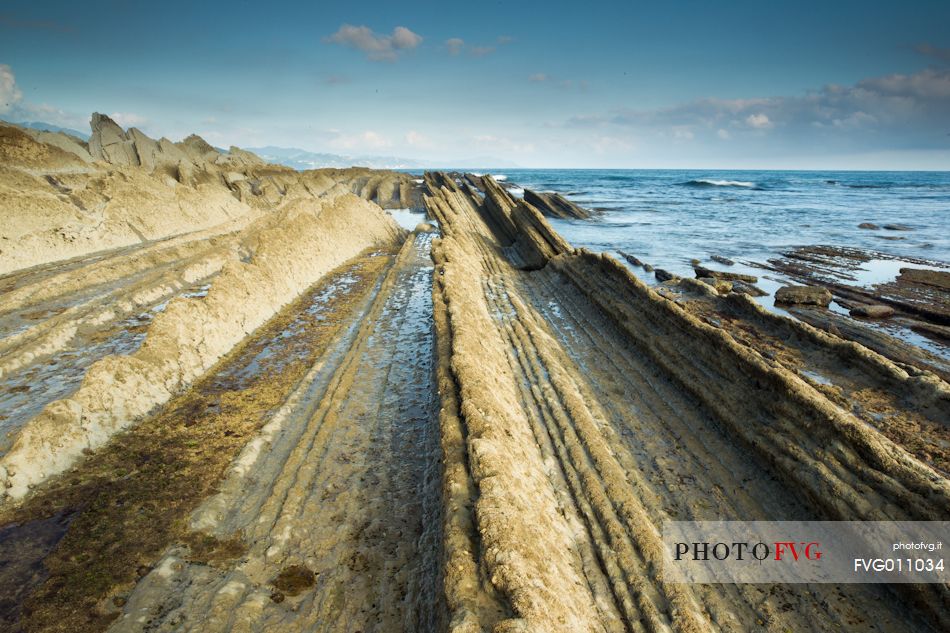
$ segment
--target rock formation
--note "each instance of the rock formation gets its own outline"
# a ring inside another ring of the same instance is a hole
[[[92,134],[88,143],[62,132],[42,132],[0,122],[0,274],[39,264],[211,228],[239,217],[249,217],[293,199],[347,191],[386,208],[422,208],[420,189],[409,174],[362,169],[294,171],[288,167],[267,164],[255,155],[235,147],[224,153],[194,134],[177,143],[164,138],[155,141],[136,128],[125,131],[109,117],[96,113],[91,120]]]
[[[722,271],[707,268],[697,264],[693,266],[697,278],[701,278],[708,277],[732,281],[740,281],[752,284],[756,284],[758,280],[756,276],[745,274]]]
[[[882,521],[940,521],[950,506],[950,385],[891,346],[880,353],[766,309],[736,290],[744,283],[696,264],[697,276],[647,286],[613,256],[572,247],[533,203],[513,196],[493,178],[426,173],[421,187],[408,175],[360,169],[298,172],[264,163],[236,148],[222,153],[195,136],[178,143],[153,139],[100,118],[90,145],[62,136],[48,143],[13,126],[0,126],[0,266],[0,405],[0,512],[4,550],[16,552],[0,574],[0,627],[55,633],[363,630],[476,632],[776,630],[950,630],[950,591],[945,584],[697,584],[670,582],[664,575],[663,527],[672,519]],[[420,206],[436,221],[406,233],[380,208]],[[946,290],[946,275],[910,268],[899,283],[933,295]],[[846,318],[827,310],[789,304],[785,310]]]
[[[0,125],[0,274],[6,273],[0,315],[14,330],[0,328],[0,377],[31,376],[38,389],[47,379],[51,387],[0,427],[7,441],[0,445],[0,475],[6,496],[20,497],[39,482],[67,468],[83,451],[99,445],[178,393],[245,337],[332,268],[369,247],[394,245],[404,233],[371,200],[392,208],[421,204],[419,189],[407,174],[361,170],[315,170],[306,173],[268,164],[238,147],[221,153],[196,135],[176,144],[166,139],[154,140],[135,128],[125,131],[107,116],[94,114],[89,144],[62,133],[28,132],[14,125]],[[148,331],[139,351],[116,357],[97,352],[96,340],[116,341],[109,349],[125,350],[129,318]],[[70,381],[37,369],[60,358],[68,358]],[[208,284],[207,297],[171,301],[202,283]]]
[[[789,286],[780,287],[775,294],[775,301],[779,304],[807,304],[827,307],[830,303],[832,299],[832,295],[830,291],[823,287],[803,286]]]
[[[550,217],[566,219],[586,219],[590,217],[590,212],[567,199],[559,193],[549,192],[535,192],[526,188],[524,190],[524,200],[535,207],[544,215]]]

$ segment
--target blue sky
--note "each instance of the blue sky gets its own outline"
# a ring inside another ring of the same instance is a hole
[[[0,118],[43,121],[84,129],[92,110],[113,114],[121,123],[176,140],[195,131],[217,145],[280,145],[334,153],[393,155],[444,163],[481,155],[532,167],[624,167],[950,169],[950,2],[570,2],[470,3],[414,2],[311,3],[295,2],[33,2],[0,4]]]

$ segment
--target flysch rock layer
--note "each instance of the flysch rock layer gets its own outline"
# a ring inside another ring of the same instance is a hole
[[[945,473],[950,471],[950,449],[946,441],[950,416],[950,385],[938,374],[886,356],[853,341],[829,334],[804,322],[786,317],[765,308],[748,296],[734,292],[722,295],[709,285],[698,280],[683,277],[677,286],[669,289],[679,293],[678,304],[704,322],[726,330],[738,343],[756,350],[772,363],[780,365],[797,374],[835,403],[846,408],[871,427],[875,428],[929,465]]]
[[[213,365],[218,359],[274,313],[327,272],[369,247],[394,243],[402,233],[379,208],[348,193],[325,201],[297,201],[248,227],[247,231],[255,243],[248,262],[231,259],[203,299],[176,299],[154,321],[140,350],[131,356],[108,357],[91,366],[78,391],[68,398],[51,403],[22,429],[10,451],[0,461],[0,475],[8,497],[19,498],[26,494],[31,486],[69,466],[86,449],[94,449],[107,441],[110,436],[166,401]],[[352,225],[359,223],[361,232],[352,232]]]
[[[524,200],[535,207],[542,212],[545,216],[566,219],[585,219],[590,217],[590,212],[569,200],[560,194],[553,192],[535,192],[529,189],[525,188],[524,193]]]
[[[402,175],[364,170],[291,171],[263,165],[235,148],[223,155],[196,136],[166,147],[98,118],[99,138],[87,145],[89,178],[164,180],[174,160],[177,186],[233,199],[237,213],[220,223],[94,252],[0,276],[0,363],[11,361],[9,376],[83,346],[96,324],[176,296],[151,321],[140,349],[93,363],[81,387],[29,420],[2,464],[8,517],[46,519],[56,506],[71,512],[66,535],[48,556],[19,561],[26,570],[53,561],[24,606],[44,630],[180,631],[447,630],[459,632],[567,631],[948,630],[950,592],[945,585],[676,585],[663,580],[661,530],[668,520],[945,520],[950,506],[950,481],[927,453],[946,439],[947,386],[937,375],[896,364],[859,346],[763,311],[747,299],[701,280],[677,279],[654,291],[613,258],[572,248],[531,202],[515,199],[491,177],[426,173],[424,194]],[[417,207],[423,203],[442,235],[419,229],[391,259],[403,237],[378,206]],[[17,170],[68,199],[82,179],[69,184],[21,150]],[[142,444],[170,430],[183,440],[219,438],[210,450],[168,455]],[[166,517],[154,491],[171,483],[196,492]],[[291,374],[254,364],[259,354],[295,356],[307,353]],[[85,476],[136,437],[136,451],[96,477]],[[20,145],[49,156],[68,150],[27,136]],[[298,295],[311,298],[288,309],[277,326],[258,326]],[[900,422],[931,426],[911,446]],[[851,403],[887,408],[885,423],[866,416]],[[207,543],[231,544],[214,560],[198,551]],[[255,386],[231,392],[231,379],[246,374]],[[204,297],[180,293],[197,282],[210,284]],[[62,477],[48,477],[96,445]],[[352,275],[355,291],[332,287]],[[229,408],[225,399],[262,408]],[[233,435],[240,420],[250,435]],[[327,307],[323,292],[340,293]],[[95,505],[111,509],[106,523]],[[231,348],[238,356],[215,364]]]
[[[950,506],[950,480],[828,398],[801,375],[737,342],[727,331],[698,319],[676,301],[649,288],[613,258],[557,244],[543,217],[519,212],[489,176],[481,179],[486,196],[439,174],[429,174],[427,204],[445,236],[434,248],[437,334],[449,368],[440,378],[445,466],[443,486],[447,609],[453,631],[667,630],[703,631],[722,626],[743,629],[757,619],[778,631],[845,627],[862,630],[871,623],[908,631],[920,626],[904,608],[913,603],[917,616],[946,627],[946,586],[901,586],[901,600],[872,587],[720,586],[716,589],[663,582],[660,531],[665,519],[710,519],[941,520]],[[880,373],[923,395],[926,407],[946,398],[947,388],[934,376],[910,376],[884,359],[836,341],[827,342],[827,353],[860,357],[872,374]]]
[[[195,134],[176,144],[164,138],[155,141],[134,127],[126,132],[106,115],[94,114],[89,143],[64,133],[38,131],[0,122],[0,275],[29,267],[214,227],[249,214],[265,212],[292,198],[318,196],[330,191],[348,191],[387,208],[420,208],[420,191],[408,174],[361,169],[331,169],[296,172],[284,166],[267,164],[254,154],[235,147],[222,153]]]
[[[389,207],[419,206],[419,190],[405,174],[364,170],[317,170],[301,173],[268,164],[236,147],[223,154],[195,135],[179,143],[152,140],[136,129],[124,131],[108,117],[94,114],[89,144],[61,133],[27,131],[12,125],[0,125],[0,269],[5,291],[0,307],[6,323],[26,323],[0,342],[0,363],[4,379],[85,340],[81,334],[178,294],[201,279],[211,279],[207,295],[173,300],[150,324],[143,345],[130,355],[106,357],[93,363],[73,394],[50,403],[23,426],[0,461],[0,482],[5,500],[21,499],[35,484],[67,468],[84,450],[93,449],[185,388],[248,334],[325,273],[368,248],[397,244],[404,234],[373,200]],[[31,307],[55,316],[35,323],[28,319]]]

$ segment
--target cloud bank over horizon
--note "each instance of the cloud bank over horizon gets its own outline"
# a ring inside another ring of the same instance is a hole
[[[640,139],[668,136],[689,141],[704,138],[733,142],[745,141],[748,146],[770,144],[783,148],[818,147],[831,149],[885,151],[890,150],[947,150],[950,133],[950,69],[929,68],[912,74],[895,74],[865,79],[851,86],[832,84],[799,95],[730,99],[708,98],[652,110],[622,109],[607,113],[572,117],[564,123],[564,128],[606,130]]]

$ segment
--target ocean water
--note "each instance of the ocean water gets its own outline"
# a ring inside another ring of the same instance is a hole
[[[592,220],[554,220],[557,229],[574,245],[597,251],[628,251],[647,262],[679,274],[692,274],[690,259],[707,260],[713,254],[744,262],[762,262],[794,247],[817,244],[863,248],[898,256],[913,256],[950,264],[950,172],[854,172],[647,170],[504,170],[508,182],[536,190],[559,192],[582,206],[600,211]],[[906,225],[913,230],[905,231],[859,229],[859,223]],[[893,278],[897,269],[865,274],[861,283],[880,282],[881,276]]]

